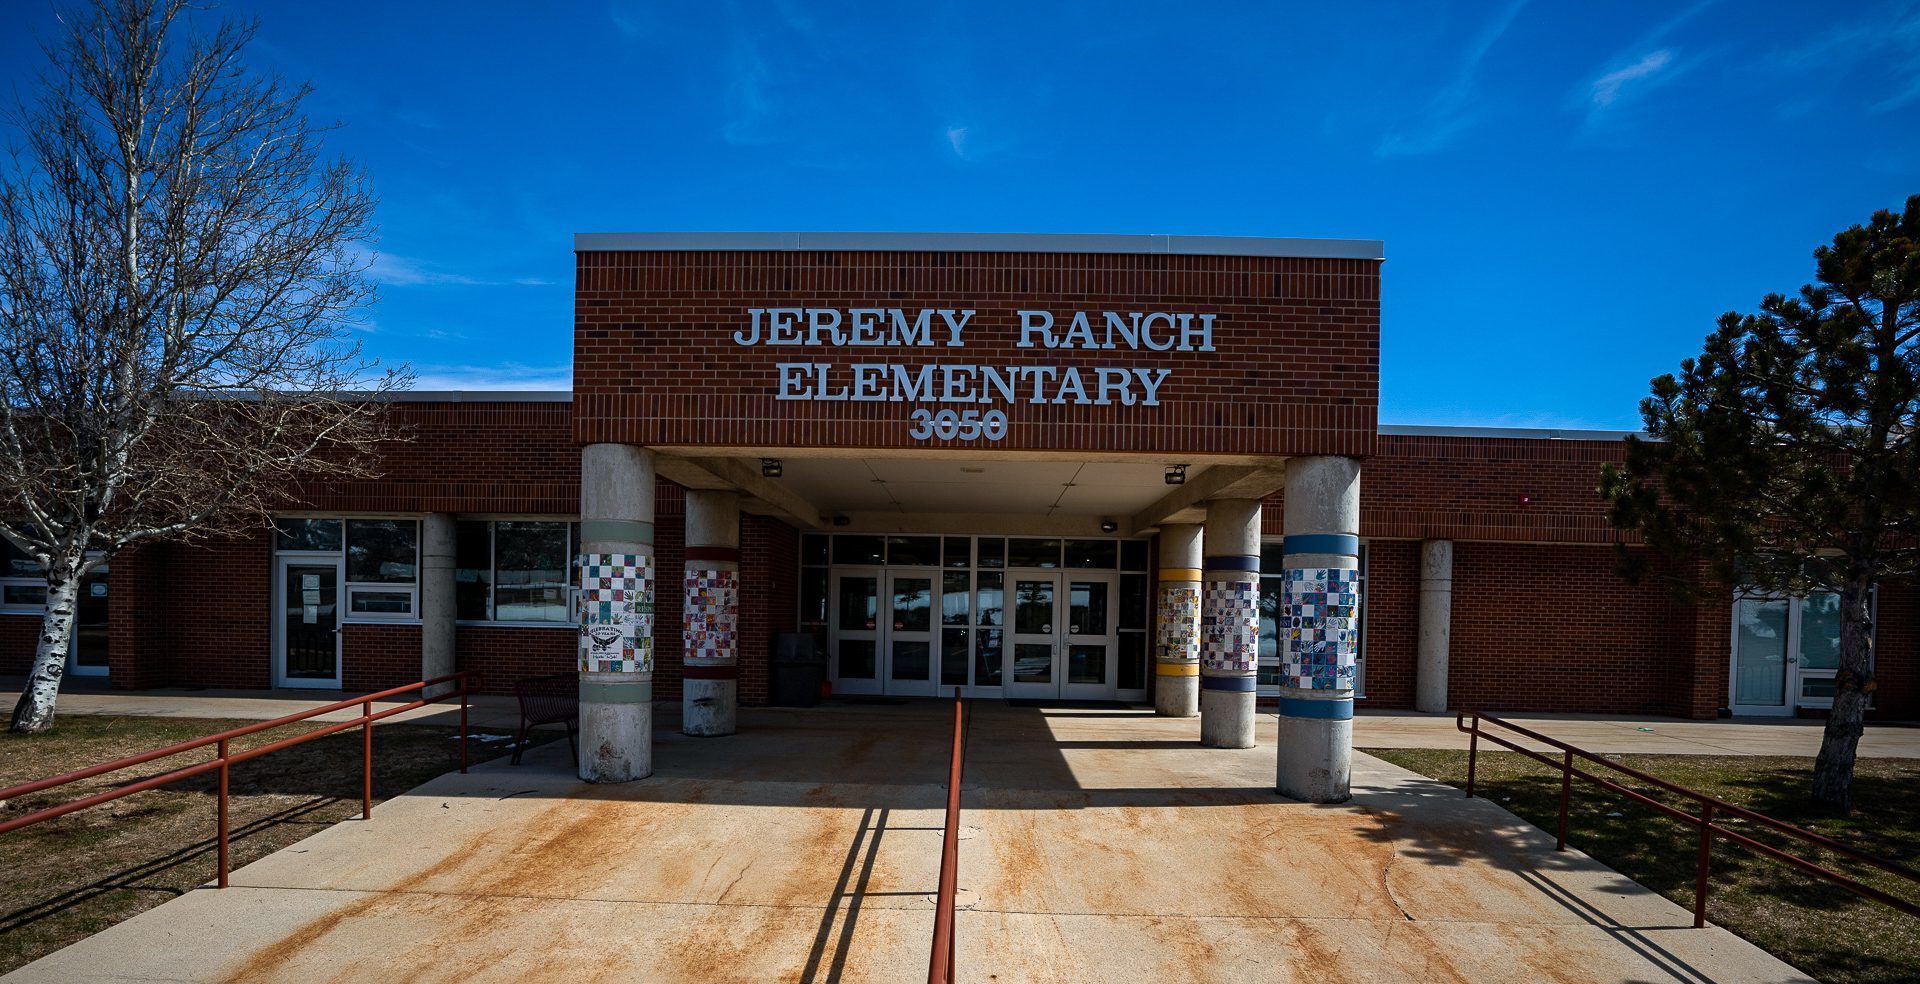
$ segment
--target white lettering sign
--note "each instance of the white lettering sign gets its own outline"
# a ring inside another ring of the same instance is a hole
[[[786,401],[926,403],[964,405],[997,404],[1159,406],[1159,391],[1171,374],[1169,369],[1107,366],[999,365],[958,362],[901,363],[792,361],[776,363],[776,399]],[[747,309],[748,324],[732,333],[732,340],[740,346],[782,345],[965,348],[964,333],[977,312],[971,309],[947,309],[766,307]],[[1046,310],[1016,310],[1019,327],[1016,349],[1213,352],[1216,315],[1189,312],[1075,311],[1060,317]],[[909,436],[916,440],[999,440],[1007,434],[1008,420],[1004,410],[955,409],[911,411]]]

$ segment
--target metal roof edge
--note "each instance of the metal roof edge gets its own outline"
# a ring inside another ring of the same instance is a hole
[[[1382,240],[1214,236],[1108,234],[860,232],[601,232],[575,234],[575,252],[642,251],[864,251],[1153,254],[1247,256],[1346,259],[1385,259]]]

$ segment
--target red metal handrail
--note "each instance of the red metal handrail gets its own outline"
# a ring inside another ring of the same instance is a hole
[[[0,802],[212,745],[217,749],[212,759],[0,822],[0,835],[133,794],[218,769],[217,819],[217,887],[228,887],[228,818],[229,774],[232,765],[355,727],[362,728],[363,773],[362,794],[362,819],[371,819],[372,775],[372,724],[379,720],[456,697],[460,698],[460,773],[468,769],[468,704],[470,672],[458,672],[334,703],[213,734],[41,780],[0,789]],[[344,709],[360,705],[361,716],[235,753],[229,750],[230,740]],[[449,683],[456,683],[457,689],[430,698],[424,697],[374,713],[373,701]]]
[[[1468,776],[1465,793],[1470,799],[1475,793],[1477,757],[1481,737],[1562,771],[1556,850],[1566,850],[1572,778],[1577,777],[1624,796],[1699,831],[1695,881],[1694,928],[1704,927],[1713,841],[1718,838],[1740,844],[1849,891],[1911,915],[1920,916],[1920,905],[1887,893],[1845,875],[1714,822],[1715,815],[1734,816],[1879,869],[1920,886],[1920,872],[1805,829],[1607,759],[1535,731],[1480,712],[1462,711],[1456,715],[1456,729],[1470,736]],[[1576,757],[1699,804],[1699,814],[1688,813],[1611,780],[1575,767]],[[1558,760],[1480,728],[1483,721],[1561,751]]]
[[[928,978],[929,984],[947,984],[954,978],[955,920],[960,796],[966,740],[966,722],[961,690],[954,688],[954,729],[948,781],[948,792],[932,945]]]

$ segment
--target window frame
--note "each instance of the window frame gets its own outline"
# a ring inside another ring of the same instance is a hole
[[[480,514],[459,516],[455,522],[484,522],[487,527],[489,581],[486,594],[486,618],[456,618],[456,625],[525,628],[561,628],[578,631],[579,570],[581,541],[578,516]],[[496,594],[499,584],[497,522],[542,523],[558,523],[565,527],[567,538],[566,552],[567,564],[565,602],[565,617],[557,620],[497,620]],[[455,569],[459,569],[457,555]]]
[[[268,534],[275,537],[271,556],[322,559],[336,559],[340,562],[339,603],[339,625],[421,625],[420,604],[424,527],[424,517],[419,514],[385,513],[358,514],[326,513],[306,511],[274,515],[273,520],[275,527],[283,520],[336,519],[342,522],[340,546],[335,549],[280,549],[276,532]],[[375,521],[380,520],[411,522],[414,526],[413,579],[409,582],[347,581],[349,545],[349,524],[355,521]],[[407,613],[369,613],[352,611],[352,597],[359,593],[406,593],[410,599]]]

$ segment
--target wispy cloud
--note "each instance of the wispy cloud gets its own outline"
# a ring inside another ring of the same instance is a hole
[[[414,364],[414,388],[421,390],[477,390],[488,391],[511,390],[570,390],[572,386],[572,365],[548,366],[528,366],[511,362],[493,366]]]
[[[1384,157],[1428,154],[1444,149],[1474,124],[1479,114],[1471,99],[1480,65],[1526,4],[1527,0],[1511,0],[1481,30],[1465,50],[1465,54],[1448,83],[1440,88],[1422,108],[1419,122],[1385,134],[1376,147],[1375,156]]]
[[[1871,63],[1891,71],[1899,81],[1893,91],[1867,106],[1869,111],[1882,114],[1920,100],[1920,0],[1899,0],[1869,9],[1863,16],[1837,25],[1776,56],[1775,64],[1790,71],[1825,70],[1835,65],[1857,62]]]
[[[947,127],[945,134],[954,154],[962,159],[966,159],[968,155],[967,148],[967,141],[969,128],[965,126],[954,125]]]
[[[775,106],[769,87],[772,72],[756,41],[743,37],[736,42],[730,57],[731,75],[727,99],[729,117],[722,129],[722,136],[730,143],[738,145],[763,145],[775,139],[769,127]]]
[[[1654,89],[1671,82],[1704,60],[1705,54],[1683,59],[1681,47],[1665,43],[1667,38],[1687,22],[1712,5],[1715,0],[1701,0],[1681,10],[1632,41],[1607,60],[1598,74],[1577,88],[1571,101],[1585,116],[1585,127],[1590,130],[1615,109]]]
[[[1659,49],[1647,54],[1635,63],[1603,75],[1594,81],[1591,88],[1591,100],[1594,106],[1609,106],[1617,100],[1623,87],[1629,84],[1651,78],[1673,63],[1674,52],[1669,49]]]
[[[492,279],[476,277],[443,269],[434,264],[389,253],[379,253],[372,256],[367,271],[367,277],[384,286],[550,286],[552,282],[540,277],[518,277],[507,279]]]

